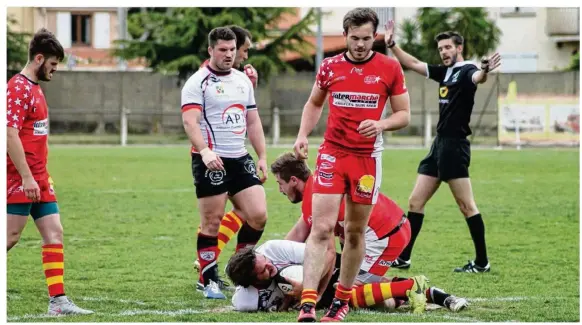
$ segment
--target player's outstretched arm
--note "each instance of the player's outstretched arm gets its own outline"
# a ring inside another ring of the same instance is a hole
[[[484,57],[481,61],[481,70],[476,73],[472,76],[472,79],[475,84],[484,83],[488,80],[487,79],[488,73],[499,67],[501,63],[501,58],[498,52],[489,57]]]
[[[303,242],[302,243],[306,241],[310,233],[310,228],[301,216],[296,223],[286,236],[284,239],[287,240],[299,242]]]
[[[427,64],[419,60],[413,56],[409,54],[400,48],[396,44],[394,40],[394,21],[390,20],[385,26],[386,29],[385,34],[385,42],[387,47],[391,50],[394,55],[402,65],[424,76],[427,76]]]
[[[183,112],[182,115],[183,125],[186,133],[191,143],[198,152],[200,153],[205,164],[210,170],[224,170],[222,161],[205,143],[200,127],[201,110],[197,109],[190,109]]]
[[[307,137],[313,130],[317,124],[321,116],[323,105],[327,96],[327,90],[321,89],[318,87],[316,82],[313,86],[310,96],[303,109],[300,127],[294,147],[295,154],[300,158],[306,159],[308,154],[307,145]]]

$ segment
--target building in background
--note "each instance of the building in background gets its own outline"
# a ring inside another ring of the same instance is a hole
[[[119,39],[119,25],[116,7],[87,8],[61,7],[57,8],[43,7],[7,7],[7,15],[12,17],[18,22],[13,27],[15,31],[25,32],[31,34],[44,26],[55,34],[65,49],[66,55],[63,65],[70,69],[90,69],[105,70],[116,69],[118,65],[118,59],[110,53],[114,45],[114,41]],[[145,64],[139,60],[128,61],[128,68],[134,70],[141,70],[145,68]]]
[[[559,70],[565,68],[570,64],[571,56],[580,49],[580,8],[551,8],[529,7],[489,7],[489,15],[497,24],[503,34],[497,50],[502,56],[503,63],[500,72],[543,72]],[[324,42],[324,53],[330,53],[345,50],[345,41],[343,37],[343,17],[351,8],[321,7],[325,14],[322,19],[322,31]],[[374,8],[379,15],[380,21],[378,40],[383,40],[384,23],[392,16],[398,26],[406,19],[415,17],[419,7],[394,7],[392,8]],[[309,8],[298,8],[298,14],[297,21],[306,14]],[[288,54],[287,59],[291,61],[299,59],[297,54]],[[307,39],[315,46],[315,36]],[[313,26],[311,30],[316,31],[317,26]]]
[[[503,60],[500,72],[543,72],[559,70],[569,66],[572,54],[580,50],[580,8],[501,7],[488,7],[490,17],[495,20],[503,34],[498,48]],[[118,65],[117,59],[110,54],[114,41],[119,38],[117,7],[90,8],[8,7],[6,12],[17,20],[15,30],[32,33],[43,26],[54,32],[65,48],[68,57],[65,64],[71,69],[111,69]],[[345,50],[345,41],[343,35],[343,17],[352,7],[321,7],[324,14],[322,19],[323,48],[325,57]],[[398,26],[405,19],[415,17],[418,8],[376,7],[381,20],[374,50],[384,51],[383,40],[384,23],[392,16]],[[285,30],[304,17],[310,8],[296,8],[296,15],[285,15],[276,28]],[[313,70],[313,65],[301,59],[297,53],[286,53],[284,58],[300,70]],[[146,65],[138,59],[128,63],[129,69],[143,69]],[[305,38],[315,46],[317,36],[309,36]],[[317,32],[317,26],[313,26],[312,31]]]

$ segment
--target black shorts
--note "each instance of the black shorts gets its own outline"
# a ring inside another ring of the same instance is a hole
[[[466,138],[452,138],[442,137],[437,135],[432,145],[428,154],[420,163],[418,169],[418,173],[421,174],[436,177],[445,182],[452,179],[465,178],[469,178],[469,170],[471,154],[470,143]]]
[[[237,158],[221,158],[224,165],[224,171],[212,171],[208,170],[202,159],[200,154],[192,153],[192,172],[196,189],[196,194],[197,198],[207,197],[226,193],[230,196],[234,196],[237,193],[245,189],[253,186],[262,184],[256,172],[256,166],[250,154]]]

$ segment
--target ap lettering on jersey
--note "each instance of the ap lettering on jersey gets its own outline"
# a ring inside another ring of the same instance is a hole
[[[243,105],[239,104],[235,104],[228,107],[223,111],[222,118],[223,125],[221,129],[230,131],[235,134],[242,134],[246,132],[246,124],[245,109]]]

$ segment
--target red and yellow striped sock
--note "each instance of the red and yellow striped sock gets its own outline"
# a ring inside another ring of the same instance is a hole
[[[362,285],[355,288],[354,289],[351,295],[351,303],[353,307],[370,307],[383,302],[385,300],[391,298],[407,299],[406,291],[411,289],[414,284],[414,280],[407,280],[403,281],[379,283],[374,283]]]
[[[62,244],[50,244],[42,246],[42,262],[48,288],[49,296],[52,297],[64,295],[64,249]]]
[[[224,215],[221,221],[218,236],[218,253],[220,253],[226,245],[234,236],[241,228],[243,221],[234,211],[230,211]]]
[[[335,294],[334,297],[340,300],[345,301],[349,301],[352,295],[352,291],[354,291],[350,288],[347,288],[343,286],[340,284],[338,284],[336,288]]]
[[[301,305],[303,305],[305,303],[310,303],[314,305],[316,304],[317,298],[317,290],[309,289],[303,289],[301,297]]]

